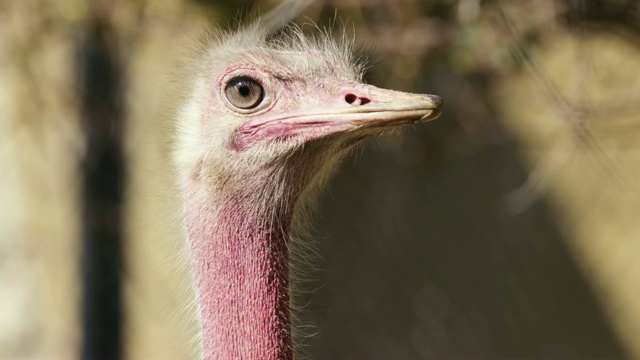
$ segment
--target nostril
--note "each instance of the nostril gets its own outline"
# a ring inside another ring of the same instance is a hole
[[[350,94],[345,95],[345,101],[350,104],[352,104],[357,100],[357,96],[353,94],[349,93]]]
[[[349,93],[350,94],[345,95],[345,101],[350,104],[355,105],[364,105],[370,102],[371,102],[371,100],[367,98],[363,97],[359,97],[353,94]]]

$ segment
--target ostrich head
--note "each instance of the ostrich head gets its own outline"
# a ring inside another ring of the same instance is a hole
[[[238,32],[219,34],[208,44],[193,71],[192,87],[178,118],[179,134],[175,158],[184,200],[185,224],[189,242],[202,331],[204,358],[287,359],[292,357],[288,281],[288,238],[291,227],[302,219],[303,210],[322,186],[335,165],[360,140],[409,124],[434,119],[439,113],[442,103],[437,96],[411,94],[377,88],[363,83],[364,65],[355,54],[351,41],[334,41],[326,32],[314,38],[306,38],[299,29],[292,27],[273,36],[255,26]]]

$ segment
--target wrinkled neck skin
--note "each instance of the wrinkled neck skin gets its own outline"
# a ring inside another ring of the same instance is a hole
[[[288,271],[288,253],[287,246],[292,214],[290,210],[280,209],[274,212],[259,206],[247,207],[245,198],[241,196],[222,197],[215,194],[204,198],[200,192],[187,208],[187,228],[192,258],[193,272],[200,310],[204,359],[292,359]],[[193,195],[199,192],[198,185],[193,179],[187,183],[187,195]],[[292,203],[296,199],[286,199]]]
[[[242,186],[228,187],[223,184],[235,184],[242,179],[228,179],[224,181],[213,181],[200,173],[184,181],[186,225],[191,253],[194,280],[197,293],[200,313],[203,359],[243,359],[288,360],[293,358],[290,311],[288,240],[295,208],[301,197],[308,199],[309,177],[317,174],[322,162],[305,161],[317,165],[289,172],[286,164],[277,169],[267,169],[247,176]],[[325,182],[315,180],[316,184]]]

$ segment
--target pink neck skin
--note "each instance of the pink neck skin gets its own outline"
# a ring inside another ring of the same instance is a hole
[[[199,303],[202,332],[204,359],[292,360],[292,349],[290,315],[290,303],[288,287],[288,261],[287,238],[291,223],[291,211],[266,210],[245,198],[224,197],[213,194],[204,195],[197,180],[190,179],[186,187],[185,210],[194,277]]]

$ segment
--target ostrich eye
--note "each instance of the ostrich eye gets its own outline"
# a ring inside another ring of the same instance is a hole
[[[248,77],[238,77],[231,80],[226,86],[225,93],[228,100],[231,104],[240,109],[250,109],[255,107],[261,103],[264,97],[264,88],[255,80]]]

